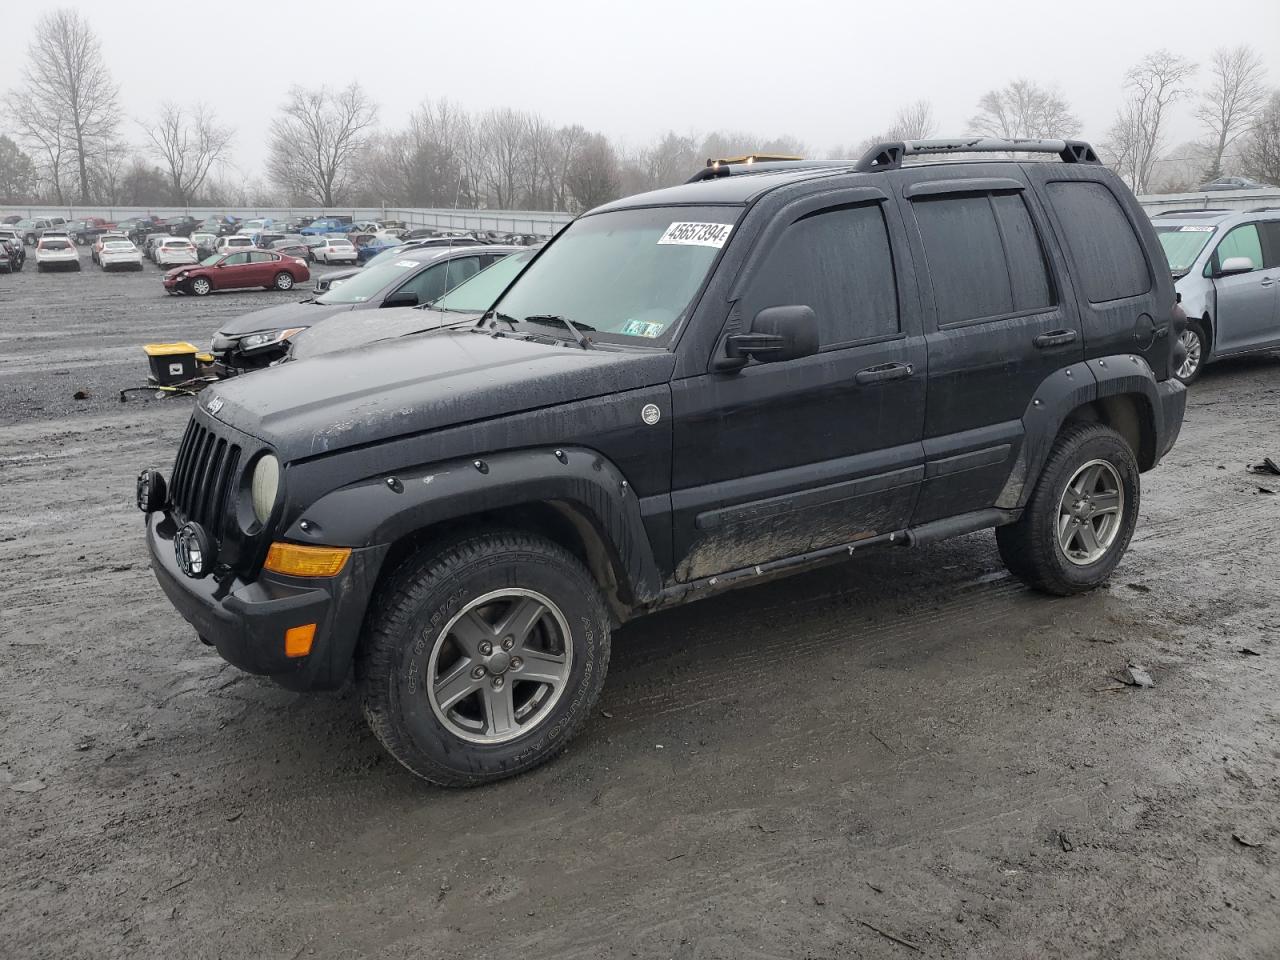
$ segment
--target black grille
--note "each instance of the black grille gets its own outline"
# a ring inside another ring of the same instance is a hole
[[[176,511],[186,520],[200,523],[215,537],[220,536],[242,449],[238,445],[216,435],[193,419],[188,425],[176,458],[170,490],[172,503]]]

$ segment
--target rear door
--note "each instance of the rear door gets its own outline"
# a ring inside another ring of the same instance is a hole
[[[1083,359],[1082,339],[1077,309],[1068,297],[1060,296],[1061,254],[1049,238],[1044,212],[1014,164],[999,169],[1010,176],[950,180],[956,172],[897,175],[906,183],[902,191],[925,301],[928,360],[928,408],[924,427],[925,479],[912,521],[913,525],[994,506],[1024,441],[1023,417],[1043,380]]]
[[[1259,223],[1251,222],[1235,226],[1224,235],[1209,260],[1208,269],[1214,277],[1216,304],[1214,354],[1221,355],[1256,349],[1274,340],[1277,310],[1280,303],[1280,270],[1272,258],[1270,269],[1264,251],[1264,233]],[[1246,258],[1254,265],[1252,271],[1226,276],[1218,276],[1224,262],[1233,258]]]
[[[773,214],[734,285],[733,304],[708,372],[673,382],[673,536],[677,580],[688,581],[903,529],[910,517],[923,472],[920,436],[924,418],[925,355],[912,274],[901,221],[887,195],[875,188],[851,188],[798,199]],[[735,372],[714,370],[714,358],[724,356],[723,337],[746,328],[761,308],[805,304],[814,310],[820,326],[820,353],[797,360],[765,364],[753,361]]]
[[[271,285],[274,281],[274,277],[280,266],[280,262],[277,254],[261,251],[253,251],[249,253],[250,273],[253,285]]]

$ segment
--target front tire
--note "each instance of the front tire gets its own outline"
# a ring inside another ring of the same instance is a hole
[[[1140,499],[1139,471],[1133,451],[1119,433],[1100,423],[1081,423],[1065,426],[1055,442],[1022,517],[1016,523],[997,528],[996,537],[1000,555],[1010,571],[1036,589],[1062,597],[1094,589],[1109,578],[1125,552],[1136,525]]]
[[[365,716],[376,737],[395,758],[419,777],[443,786],[476,785],[525,772],[560,753],[585,721],[603,685],[610,652],[609,618],[599,590],[588,571],[567,550],[546,539],[515,531],[471,533],[415,555],[401,565],[373,599],[357,667]]]
[[[1187,386],[1199,379],[1207,356],[1209,342],[1203,321],[1199,319],[1188,319],[1185,330],[1178,336],[1187,356],[1175,372],[1175,377]]]

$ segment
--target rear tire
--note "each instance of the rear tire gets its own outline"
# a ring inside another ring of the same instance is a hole
[[[600,592],[588,571],[565,549],[546,539],[515,531],[469,533],[422,551],[404,562],[373,597],[356,667],[365,717],[376,737],[397,760],[419,777],[443,786],[476,785],[525,772],[560,753],[586,720],[605,680],[610,650],[609,618]]]
[[[1135,529],[1140,501],[1140,478],[1134,453],[1119,433],[1100,423],[1080,423],[1064,427],[1055,442],[1022,517],[1016,523],[996,528],[996,538],[1002,560],[1013,574],[1040,591],[1065,596],[1092,590],[1108,580],[1124,554]]]
[[[275,276],[274,283],[275,288],[282,291],[289,291],[294,285],[294,279],[291,274],[285,271],[281,271]]]

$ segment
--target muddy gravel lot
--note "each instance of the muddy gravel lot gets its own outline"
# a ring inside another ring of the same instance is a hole
[[[284,294],[238,293],[170,299],[150,266],[140,275],[0,275],[0,957],[11,958],[848,958],[1277,958],[1280,941],[1280,481],[1248,474],[1246,464],[1280,454],[1280,356],[1217,365],[1193,389],[1182,439],[1160,469],[1146,476],[1139,532],[1112,585],[1089,596],[1055,600],[1033,594],[1003,572],[990,534],[879,554],[635,622],[616,633],[611,673],[593,723],[562,758],[529,775],[491,787],[454,793],[423,785],[385,756],[363,724],[353,692],[296,696],[225,665],[170,608],[148,569],[132,486],[139,467],[170,464],[191,401],[117,400],[114,390],[143,382],[143,341],[208,338],[220,318],[279,301]],[[1124,687],[1112,678],[1130,663],[1145,665],[1156,686]]]

